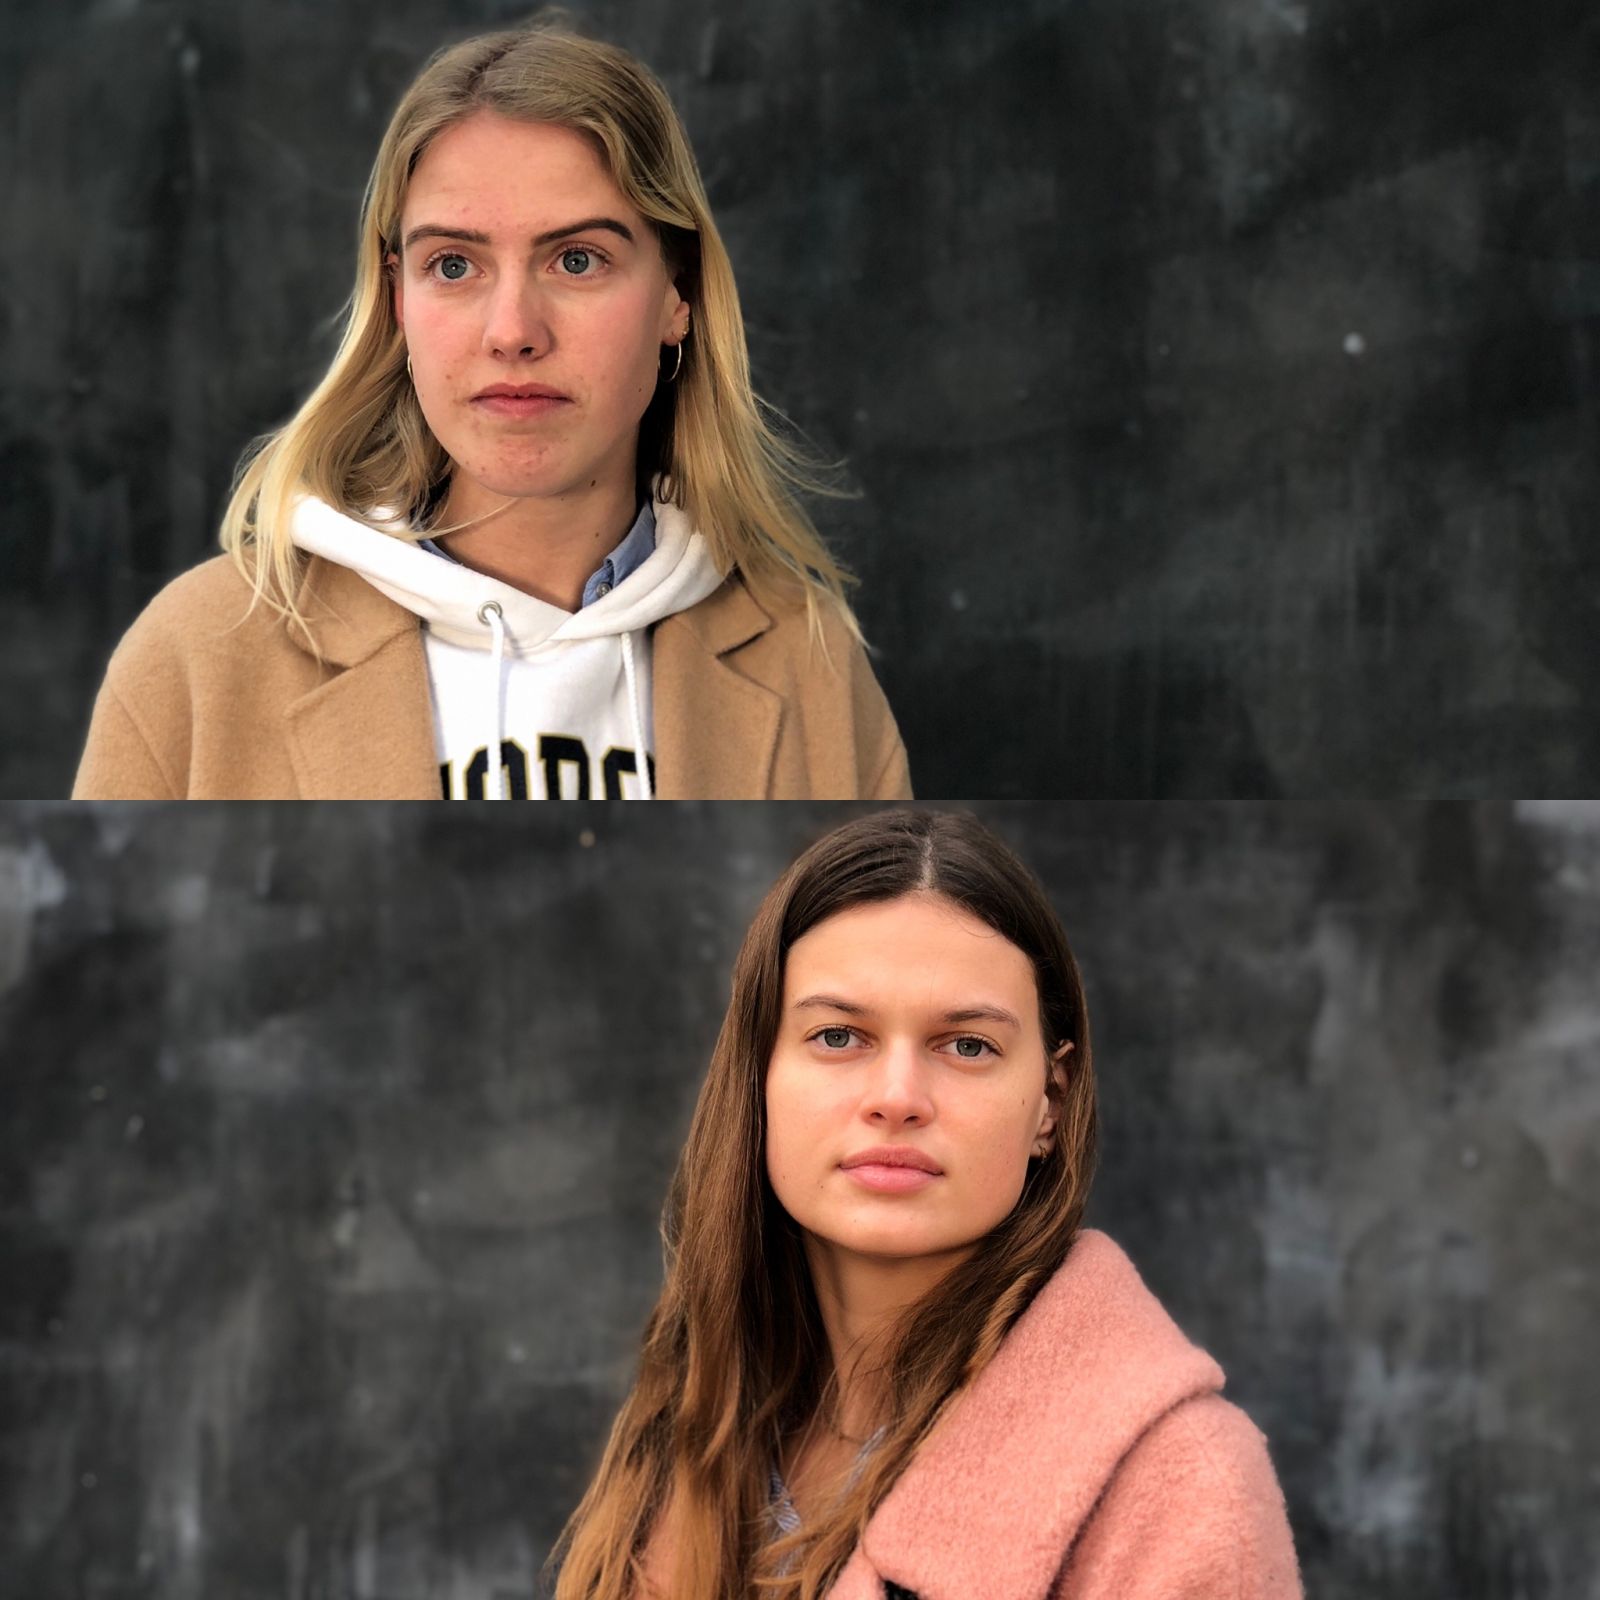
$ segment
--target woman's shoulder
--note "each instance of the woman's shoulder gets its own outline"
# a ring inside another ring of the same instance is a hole
[[[707,641],[715,640],[718,654],[736,654],[741,670],[775,687],[821,697],[845,695],[861,708],[887,713],[887,706],[858,622],[845,602],[824,589],[802,594],[756,597],[736,570],[720,587],[693,609],[703,615]]]
[[[1149,1475],[1209,1480],[1218,1502],[1237,1509],[1258,1505],[1264,1500],[1282,1502],[1265,1435],[1242,1406],[1220,1394],[1198,1395],[1175,1407],[1152,1426],[1123,1463]]]
[[[1072,1548],[1051,1600],[1120,1594],[1194,1596],[1226,1593],[1244,1600],[1290,1600],[1302,1593],[1285,1503],[1264,1436],[1245,1411],[1219,1394],[1192,1397],[1154,1421],[1123,1458]]]
[[[755,596],[736,571],[713,592],[674,620],[694,639],[703,658],[713,658],[776,697],[786,710],[781,737],[806,750],[804,765],[811,776],[796,792],[834,797],[909,798],[911,777],[898,727],[854,619],[844,604],[826,592],[790,597]],[[849,774],[830,770],[843,750],[849,752]],[[784,766],[784,750],[778,750],[778,768]]]
[[[1190,1340],[1118,1245],[1103,1233],[1085,1229],[1050,1287],[1057,1303],[1041,1308],[1049,1332],[1071,1331],[1065,1342],[1076,1372],[1097,1394],[1083,1394],[1073,1408],[1103,1439],[1103,1474],[1082,1525],[1073,1532],[1053,1600],[1120,1595],[1237,1595],[1242,1600],[1287,1600],[1301,1591],[1283,1497],[1263,1433],[1242,1408],[1223,1396],[1224,1372],[1208,1353]],[[1056,1419],[1063,1432],[1056,1466],[1069,1475],[1087,1454],[1066,1418]]]
[[[252,604],[252,586],[228,557],[218,555],[168,581],[133,620],[112,655],[93,706],[72,794],[79,799],[178,798],[190,793],[195,743],[205,724],[238,722],[275,625],[280,639],[284,634],[270,608]]]
[[[355,571],[317,555],[305,556],[296,571],[294,611],[258,593],[250,578],[233,557],[219,554],[174,577],[152,598],[128,628],[111,660],[114,673],[140,662],[186,663],[201,668],[225,669],[233,663],[246,663],[258,674],[275,658],[295,681],[309,673],[314,682],[323,657],[345,665],[415,624],[416,618]]]
[[[797,591],[786,594],[756,593],[737,567],[712,591],[672,619],[684,625],[706,649],[720,655],[739,650],[796,663],[808,662],[818,649],[846,670],[867,663],[859,628],[846,604],[825,590]]]
[[[917,1593],[939,1588],[998,1594],[1051,1593],[1059,1600],[1231,1594],[1288,1597],[1295,1587],[1254,1588],[1240,1577],[1239,1553],[1249,1556],[1248,1572],[1277,1572],[1289,1543],[1282,1500],[1261,1436],[1243,1412],[1221,1397],[1224,1372],[1174,1321],[1116,1242],[1097,1230],[1083,1229],[1061,1264],[926,1441],[868,1528],[867,1549],[884,1573]],[[1259,1539],[1234,1540],[1239,1527],[1258,1530]],[[1202,1561],[1191,1584],[1186,1551]],[[1190,1522],[1205,1532],[1199,1545],[1191,1539]],[[1166,1581],[1180,1569],[1185,1583]]]
[[[255,601],[252,586],[231,557],[219,554],[181,573],[164,585],[130,624],[112,659],[130,666],[135,660],[206,650],[226,637],[234,637],[243,629],[253,641],[282,623],[271,608]]]

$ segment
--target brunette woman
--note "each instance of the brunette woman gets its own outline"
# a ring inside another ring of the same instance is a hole
[[[1222,1393],[1222,1370],[1175,1325],[1110,1238],[1080,1226],[1095,1158],[1096,1116],[1088,1021],[1077,966],[1040,885],[998,840],[970,817],[894,811],[850,821],[807,850],[767,895],[737,957],[731,1001],[666,1209],[667,1281],[646,1331],[641,1366],[595,1479],[558,1547],[558,1600],[748,1596],[1018,1600],[1286,1600],[1301,1593],[1283,1500],[1261,1433]]]
[[[116,650],[97,701],[74,792],[78,797],[847,797],[909,794],[906,756],[844,596],[846,578],[800,506],[799,492],[824,487],[774,429],[752,391],[738,293],[685,132],[661,84],[625,51],[548,26],[473,38],[437,56],[404,94],[379,148],[363,207],[349,320],[331,368],[294,417],[247,461],[222,523],[223,555],[182,576],[155,598]]]

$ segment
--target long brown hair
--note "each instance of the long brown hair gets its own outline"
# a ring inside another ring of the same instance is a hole
[[[666,1282],[645,1331],[638,1377],[615,1422],[598,1473],[557,1545],[557,1600],[617,1600],[640,1591],[641,1555],[659,1517],[671,1506],[672,1600],[743,1597],[753,1589],[788,1600],[815,1600],[831,1586],[874,1512],[955,1394],[990,1361],[1009,1328],[1062,1262],[1080,1224],[1095,1161],[1097,1129],[1088,1019],[1079,972],[1058,920],[1033,874],[970,814],[896,810],[869,814],[838,827],[807,849],[769,891],[749,928],[735,963],[731,999],[663,1214]],[[764,1079],[778,1033],[786,952],[808,929],[851,907],[918,892],[944,896],[1015,943],[1033,962],[1046,1050],[1071,1042],[1050,1150],[1029,1171],[1016,1206],[938,1286],[901,1316],[883,1371],[891,1420],[855,1482],[825,1516],[778,1544],[768,1543],[768,1470],[783,1440],[827,1401],[832,1362],[797,1226],[778,1203],[765,1172]]]

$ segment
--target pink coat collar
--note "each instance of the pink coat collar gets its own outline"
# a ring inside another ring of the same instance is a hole
[[[885,1578],[914,1592],[923,1600],[971,1600],[967,1579],[952,1589],[952,1574],[970,1570],[981,1559],[985,1600],[1035,1600],[1047,1592],[1069,1548],[1126,1451],[1150,1425],[1184,1400],[1220,1391],[1225,1376],[1216,1362],[1188,1340],[1148,1289],[1122,1249],[1102,1232],[1082,1230],[1063,1264],[1012,1329],[993,1360],[951,1408],[875,1514],[831,1594],[831,1600],[881,1600]]]

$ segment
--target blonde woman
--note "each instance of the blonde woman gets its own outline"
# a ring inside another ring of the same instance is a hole
[[[910,792],[906,755],[844,595],[847,578],[798,504],[797,493],[823,486],[770,425],[752,390],[736,287],[683,127],[657,79],[623,50],[546,25],[471,39],[437,55],[402,98],[380,146],[362,210],[356,284],[342,341],[330,370],[296,415],[248,459],[222,522],[223,554],[178,578],[138,618],[114,654],[96,704],[74,791],[77,797],[887,797]]]
[[[1179,1329],[1111,1238],[1081,1225],[1096,1155],[1096,1102],[1084,992],[1066,938],[1038,883],[1006,848],[971,817],[889,810],[845,823],[807,850],[766,896],[743,940],[728,1008],[666,1208],[667,1280],[646,1330],[637,1380],[617,1419],[596,1476],[558,1545],[557,1600],[701,1600],[762,1594],[776,1600],[1218,1600],[1298,1600],[1301,1589],[1284,1503],[1261,1433],[1222,1393],[1223,1371]]]

